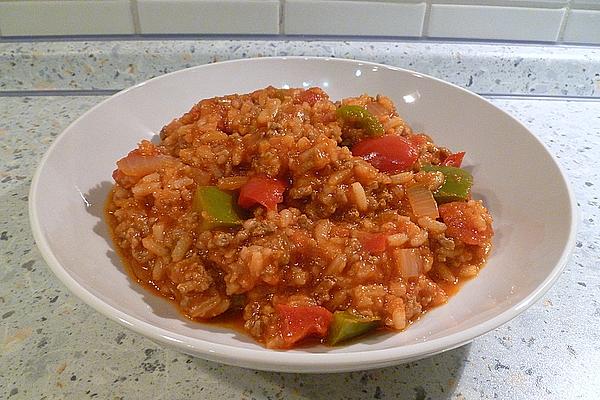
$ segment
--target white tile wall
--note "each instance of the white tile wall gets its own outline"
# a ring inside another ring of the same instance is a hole
[[[284,19],[284,34],[340,35],[368,35],[391,36],[421,36],[426,7],[425,3],[408,4],[396,2],[343,1],[299,0],[287,0],[285,4]]]
[[[534,7],[538,7],[555,8],[564,6],[568,4],[570,0],[431,0],[430,2],[434,4],[449,4],[472,5],[502,6]],[[598,0],[587,0],[590,1],[600,1]]]
[[[286,35],[415,37],[508,40],[600,44],[600,0],[27,0],[0,0],[0,37],[62,35],[197,34],[278,35],[284,39]]]
[[[134,34],[134,29],[129,0],[79,1],[73,0],[71,1],[0,1],[0,32],[3,36],[78,35],[107,34]]]
[[[178,33],[191,34],[195,33],[236,34],[279,34],[279,10],[280,2],[276,0],[137,0],[141,33]]]
[[[578,10],[571,10],[567,23],[565,27],[563,40],[567,42],[588,43],[600,44],[600,11]]]
[[[577,9],[600,9],[600,0],[572,0],[571,3],[572,8]]]
[[[513,40],[557,41],[562,20],[566,9],[556,9],[517,7],[480,6],[472,5],[435,4],[431,6],[429,24],[427,33],[429,37]]]

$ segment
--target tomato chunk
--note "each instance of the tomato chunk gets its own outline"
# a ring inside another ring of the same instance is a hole
[[[402,136],[396,135],[388,135],[380,137],[365,139],[355,145],[352,149],[353,155],[361,157],[378,169],[383,172],[394,173],[410,170],[415,163],[418,157],[418,149],[412,143]]]
[[[284,347],[289,348],[302,339],[312,335],[323,337],[327,335],[333,314],[325,308],[320,306],[293,306],[281,304],[275,305],[275,311],[279,319],[279,325]]]
[[[359,240],[364,250],[370,253],[381,253],[385,251],[387,244],[387,235],[379,233],[365,233],[359,236]]]
[[[283,195],[287,186],[283,182],[277,179],[270,178],[263,176],[253,176],[241,187],[238,202],[239,205],[244,208],[250,208],[257,204],[264,206],[269,211],[277,209],[277,204],[283,202]]]
[[[300,93],[297,98],[299,103],[307,102],[310,106],[314,106],[317,102],[327,97],[327,95],[319,88],[310,88],[305,91]]]
[[[484,207],[479,203],[475,201],[470,201],[466,202],[454,202],[443,204],[439,206],[439,212],[442,220],[447,226],[446,235],[460,240],[467,244],[480,246],[486,243],[493,235],[493,229],[491,225],[491,218]]]
[[[453,167],[460,168],[461,165],[465,154],[465,152],[460,152],[449,155],[441,164],[441,165],[445,166],[449,166]]]

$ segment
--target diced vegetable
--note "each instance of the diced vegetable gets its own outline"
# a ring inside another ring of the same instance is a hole
[[[117,166],[119,171],[128,176],[140,177],[156,171],[167,164],[177,162],[174,158],[170,156],[160,154],[154,155],[144,155],[137,149],[129,153],[128,155],[117,162]]]
[[[327,334],[332,318],[332,313],[325,308],[320,306],[293,306],[281,304],[275,305],[275,312],[279,319],[279,326],[283,341],[284,348],[289,348],[302,339],[312,335],[323,337]]]
[[[233,227],[241,224],[242,220],[239,213],[236,209],[234,199],[232,194],[220,190],[216,187],[212,186],[199,186],[194,193],[193,204],[193,209],[201,214],[203,219],[201,228],[207,230],[218,227]]]
[[[474,245],[482,245],[488,241],[493,235],[493,229],[491,225],[491,218],[485,208],[479,203],[474,201],[464,202],[461,201],[442,204],[439,209],[442,220],[447,226],[446,235],[460,240],[467,244]]]
[[[390,114],[390,111],[384,107],[381,103],[380,103],[376,101],[375,102],[371,102],[366,104],[366,109],[372,114],[377,117],[378,116],[385,116]]]
[[[407,171],[411,169],[415,163],[418,157],[418,151],[416,147],[403,137],[398,135],[387,135],[376,138],[369,138],[365,139],[353,146],[352,151],[353,155],[361,157],[378,169],[383,172],[390,173],[397,173]]]
[[[422,170],[427,172],[438,171],[443,173],[445,178],[444,183],[434,194],[434,197],[439,203],[443,203],[455,201],[463,201],[468,199],[471,189],[473,181],[473,177],[470,173],[463,169],[450,166],[441,166],[427,165],[422,167]]]
[[[359,236],[359,240],[364,250],[370,253],[380,253],[386,251],[387,241],[387,235],[380,233],[372,233],[364,232]]]
[[[310,88],[305,91],[301,92],[298,96],[298,100],[302,103],[307,102],[310,106],[314,106],[318,101],[323,99],[328,96],[319,88]]]
[[[337,311],[333,313],[333,319],[329,330],[328,339],[328,343],[331,345],[335,345],[373,330],[379,325],[379,319],[375,318],[370,318],[354,315],[347,311]]]
[[[277,210],[277,204],[283,202],[283,195],[287,186],[282,181],[262,176],[253,176],[241,187],[238,202],[239,205],[244,208],[250,208],[258,204],[263,205],[268,211]]]
[[[413,212],[416,217],[429,217],[436,220],[439,216],[437,204],[431,191],[427,187],[422,184],[417,184],[410,186],[406,189],[406,193]]]
[[[374,115],[364,108],[356,105],[345,105],[340,107],[336,111],[336,116],[341,119],[346,123],[351,124],[361,129],[363,129],[368,136],[379,136],[383,135],[384,131],[383,125],[381,123]]]
[[[418,277],[421,271],[421,267],[422,263],[418,248],[408,248],[406,249],[401,249],[397,250],[395,254],[399,268],[400,274],[403,278],[407,279],[409,278]]]
[[[465,152],[457,152],[459,153],[454,153],[448,156],[441,164],[441,165],[446,166],[450,166],[460,168],[463,159],[465,154]]]

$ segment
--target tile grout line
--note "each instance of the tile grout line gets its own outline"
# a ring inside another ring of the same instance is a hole
[[[284,24],[285,12],[285,0],[279,0],[279,35],[284,35],[285,28]]]
[[[588,48],[599,49],[600,45],[596,43],[564,43],[545,41],[506,40],[486,39],[450,38],[400,36],[368,36],[346,35],[315,35],[293,34],[187,34],[130,34],[124,35],[116,34],[114,35],[92,35],[46,36],[6,36],[0,37],[0,44],[25,43],[32,44],[54,42],[64,42],[68,43],[83,42],[111,42],[120,41],[129,42],[140,41],[144,42],[157,41],[198,41],[202,42],[213,41],[249,41],[266,42],[270,41],[289,42],[306,41],[327,42],[335,41],[358,42],[388,42],[446,44],[505,46],[532,47],[549,47]]]
[[[559,31],[557,37],[556,43],[563,43],[564,39],[564,32],[570,16],[572,1],[574,0],[568,0],[568,1],[565,7],[565,11],[560,25],[559,27]]]
[[[130,0],[130,10],[132,15],[135,35],[136,34],[141,34],[141,26],[140,22],[138,4],[137,0]]]
[[[432,8],[431,1],[433,0],[427,0],[425,4],[426,7],[423,19],[423,25],[421,31],[421,37],[424,38],[428,38],[429,25],[430,21],[431,13],[431,6]]]

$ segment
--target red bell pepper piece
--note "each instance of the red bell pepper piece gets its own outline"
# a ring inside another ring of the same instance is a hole
[[[277,179],[270,178],[263,176],[253,176],[241,187],[238,199],[238,204],[244,208],[250,208],[257,204],[264,206],[268,211],[277,210],[277,204],[283,202],[283,195],[286,189],[286,185],[281,181]]]

